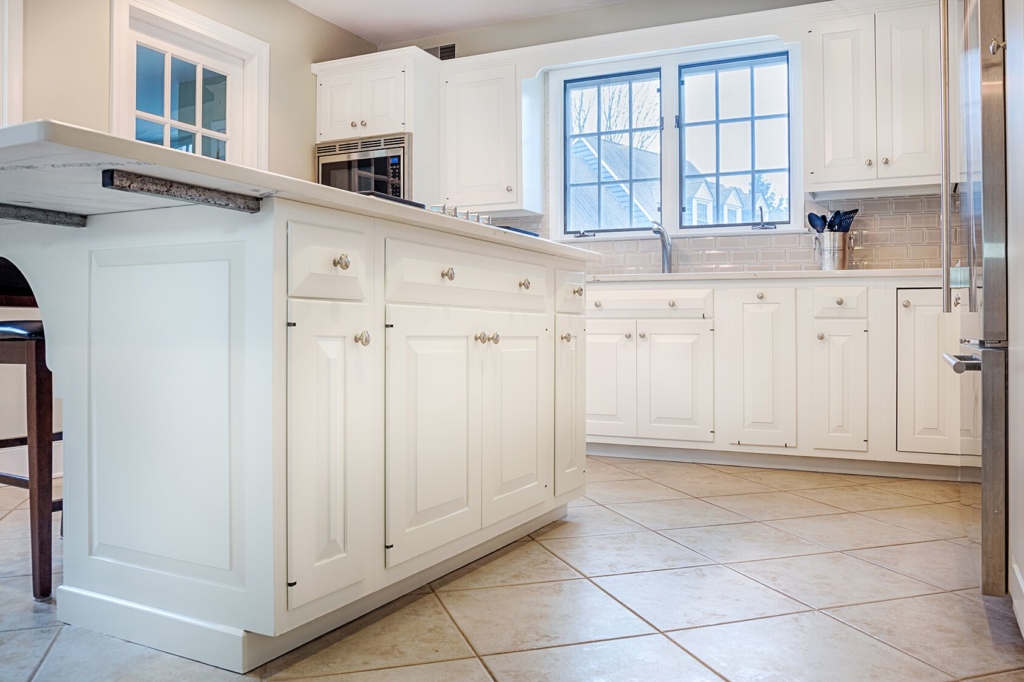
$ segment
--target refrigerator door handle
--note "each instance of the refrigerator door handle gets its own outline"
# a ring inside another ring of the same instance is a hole
[[[940,0],[939,44],[940,56],[940,108],[939,112],[940,156],[940,209],[942,308],[943,313],[952,313],[951,296],[952,291],[951,274],[952,239],[950,196],[951,179],[950,156],[950,91],[949,0]]]
[[[981,358],[971,355],[957,355],[956,354],[943,354],[943,359],[948,363],[955,373],[962,374],[966,372],[981,371],[982,367],[982,362]]]

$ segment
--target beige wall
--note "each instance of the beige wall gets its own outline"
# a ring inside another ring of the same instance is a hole
[[[383,49],[414,45],[426,48],[453,43],[457,44],[457,56],[466,56],[631,30],[814,3],[823,0],[632,0],[618,5],[511,22],[428,37],[418,40],[382,46]]]
[[[310,72],[311,63],[377,51],[374,45],[303,10],[285,0],[176,0],[177,4],[264,41],[271,45],[269,171],[306,179],[313,179],[316,105],[315,78]],[[110,130],[110,0],[25,0],[25,55],[24,120],[48,118],[106,131]]]

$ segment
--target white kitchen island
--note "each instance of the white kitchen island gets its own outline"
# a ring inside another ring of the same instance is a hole
[[[56,394],[64,399],[65,521],[63,585],[57,591],[58,617],[67,622],[232,670],[246,671],[554,520],[584,491],[585,371],[583,271],[597,256],[581,249],[49,121],[0,129],[0,235],[0,252],[26,274],[41,308]],[[102,172],[113,170],[189,185],[188,196],[222,205],[202,205],[147,192],[181,193],[181,187],[143,180],[133,193],[102,186]],[[256,213],[228,210],[222,204],[259,197]],[[25,221],[74,222],[87,215],[84,228]]]

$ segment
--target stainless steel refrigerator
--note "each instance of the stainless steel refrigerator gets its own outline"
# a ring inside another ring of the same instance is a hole
[[[952,313],[951,287],[969,288],[969,311],[959,354],[945,356],[952,372],[981,372],[982,590],[985,595],[1004,596],[1007,588],[1007,352],[1008,348],[1006,146],[1004,0],[942,0],[942,58],[943,64],[942,111],[943,169],[941,211],[943,270],[943,312]],[[959,139],[957,154],[951,153],[951,139]]]

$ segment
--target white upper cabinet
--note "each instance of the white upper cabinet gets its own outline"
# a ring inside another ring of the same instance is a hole
[[[514,208],[521,200],[519,182],[519,104],[517,96],[518,87],[515,64],[508,64],[446,74],[442,88],[442,128],[444,200],[447,205],[462,207]]]
[[[702,320],[638,320],[637,328],[637,435],[642,438],[668,439],[710,442],[714,440],[714,376],[713,321]]]
[[[587,344],[585,340],[586,320],[582,315],[556,315],[555,333],[555,495],[561,495],[585,484],[586,447],[586,362]]]
[[[359,124],[360,120],[362,91],[360,71],[348,71],[318,77],[318,126],[317,141],[336,140],[362,136],[363,132]]]
[[[587,324],[586,380],[587,435],[637,437],[637,412],[636,389],[637,369],[636,322],[632,320],[604,320],[590,319]]]
[[[731,397],[731,424],[728,441],[735,444],[796,447],[796,354],[795,323],[796,303],[795,290],[791,288],[765,288],[761,289],[736,289],[728,292],[726,323],[721,331],[726,334],[724,344],[728,365],[728,390]]]
[[[939,175],[939,32],[937,7],[923,6],[812,23],[806,39],[807,55],[805,74],[805,148],[808,191],[897,187],[912,179],[912,184],[936,183]]]
[[[320,74],[318,78],[318,142],[354,138],[405,133],[405,63],[394,63],[372,68]]]
[[[914,8],[883,12],[876,15],[877,93],[878,177],[882,179],[933,175],[940,171],[939,107],[939,13],[932,8]]]
[[[867,434],[868,386],[869,369],[867,320],[816,319],[812,328],[815,335],[812,344],[813,406],[811,416],[814,448],[864,452],[868,449]]]

